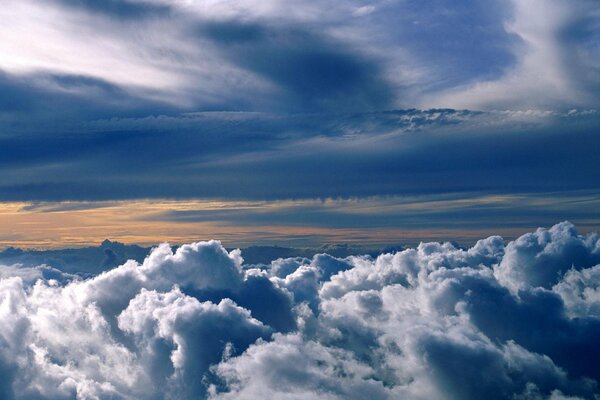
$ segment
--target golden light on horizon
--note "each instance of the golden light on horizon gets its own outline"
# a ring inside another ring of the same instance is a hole
[[[509,209],[516,202],[531,207],[560,207],[562,200],[551,197],[503,196],[484,195],[465,198],[456,197],[440,198],[414,197],[377,197],[365,199],[322,199],[267,201],[163,200],[41,202],[0,202],[0,248],[10,247],[45,249],[97,245],[105,239],[131,244],[150,246],[166,241],[174,244],[213,239],[221,240],[226,246],[241,247],[258,244],[268,245],[311,246],[335,243],[349,243],[366,246],[374,245],[409,244],[432,240],[441,241],[452,239],[471,241],[488,236],[491,228],[463,227],[459,221],[449,220],[443,226],[420,226],[413,224],[380,224],[389,215],[411,216],[414,212],[424,216],[433,211],[451,213],[476,207],[487,207],[491,210]],[[493,233],[510,238],[537,226],[493,226]],[[336,223],[348,219],[362,218],[361,224]],[[582,202],[598,202],[597,198],[582,197]],[[333,224],[322,221],[321,215],[328,215]],[[587,226],[599,225],[599,221],[587,220]],[[312,213],[313,219],[303,217]]]

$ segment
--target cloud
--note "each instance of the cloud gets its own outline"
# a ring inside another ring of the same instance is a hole
[[[244,355],[219,365],[216,371],[232,391],[224,394],[216,394],[210,397],[229,399],[251,399],[266,398],[291,399],[341,399],[386,398],[382,383],[368,378],[373,372],[370,367],[357,361],[351,354],[341,349],[328,348],[314,341],[305,341],[298,335],[276,336],[273,341],[252,346]]]
[[[557,284],[552,289],[560,295],[565,305],[568,315],[572,317],[579,317],[589,315],[598,316],[600,312],[600,268],[597,264],[595,267],[587,268],[580,270],[572,268],[566,272],[563,279]]]
[[[103,2],[86,0],[29,0],[20,2],[9,1],[1,12],[6,22],[0,30],[4,39],[0,47],[4,55],[0,60],[0,72],[8,74],[11,81],[36,82],[31,86],[21,86],[19,96],[30,97],[42,89],[58,96],[66,94],[88,102],[77,104],[80,112],[94,115],[108,103],[121,103],[126,108],[114,107],[114,116],[126,114],[133,116],[145,109],[146,114],[202,110],[268,110],[279,109],[296,112],[308,109],[322,111],[323,104],[332,107],[334,101],[350,105],[355,102],[354,110],[386,108],[392,95],[374,57],[339,38],[335,38],[317,27],[306,27],[301,16],[289,18],[285,27],[277,17],[286,13],[281,4],[271,7],[265,1],[263,14],[258,6],[244,2],[229,2],[204,6],[198,2],[142,1],[112,0]],[[73,112],[56,106],[56,116],[65,117]],[[39,107],[53,107],[53,102],[38,99]],[[102,96],[107,88],[112,92],[120,92],[120,96]],[[267,57],[273,62],[263,63]]]
[[[275,84],[282,92],[282,100],[291,107],[293,112],[333,110],[340,111],[358,111],[386,109],[390,107],[394,96],[377,63],[365,54],[347,49],[341,44],[330,38],[299,28],[278,28],[259,25],[241,24],[235,20],[231,22],[213,22],[201,28],[200,32],[219,45],[219,51],[237,66],[250,71]],[[270,109],[278,109],[277,103]]]
[[[58,0],[56,1],[70,7],[86,9],[92,12],[97,12],[104,13],[112,17],[132,19],[157,16],[161,13],[169,12],[169,2],[136,1],[108,0],[104,1],[92,0]]]
[[[515,0],[510,2],[514,13],[505,23],[505,30],[519,39],[518,43],[512,46],[517,59],[514,66],[508,67],[498,79],[480,81],[444,92],[436,94],[430,101],[437,106],[451,104],[462,107],[493,108],[507,108],[511,109],[527,107],[542,108],[562,108],[584,104],[591,106],[598,104],[597,92],[600,82],[597,68],[591,65],[598,62],[600,55],[592,44],[598,40],[597,27],[599,16],[595,2],[589,0],[567,1],[558,0],[539,2]]]
[[[383,0],[371,2],[297,1],[293,6],[278,0],[260,2],[236,1],[211,2],[156,0],[149,1],[127,0],[11,0],[1,9],[3,18],[0,69],[14,81],[36,82],[31,86],[25,85],[16,97],[31,97],[42,88],[53,96],[69,95],[84,102],[73,101],[81,114],[97,115],[109,102],[127,106],[113,108],[114,116],[152,115],[201,110],[285,111],[290,112],[383,110],[396,107],[511,108],[541,108],[597,107],[598,95],[596,32],[598,17],[592,0],[546,2],[543,9],[523,1],[490,1],[483,5],[475,1],[430,0],[417,3]],[[55,107],[55,118],[72,115],[73,111],[66,107]],[[52,107],[52,101],[37,99],[37,107]],[[103,96],[107,87],[121,96]]]
[[[571,269],[580,270],[600,263],[600,238],[594,233],[581,237],[571,223],[562,223],[554,226],[550,230],[539,229],[534,233],[524,235],[506,247],[506,253],[502,261],[495,269],[496,277],[506,286],[516,290],[528,287],[539,287],[550,288],[561,280],[562,276]]]
[[[215,241],[181,246],[174,254],[167,245],[157,246],[142,264],[131,261],[117,268],[87,280],[78,279],[61,283],[54,279],[40,279],[32,287],[23,281],[24,270],[3,268],[3,274],[17,276],[1,279],[2,322],[8,324],[0,333],[0,341],[8,368],[17,368],[13,381],[7,383],[7,398],[37,397],[46,398],[155,398],[162,395],[193,397],[205,389],[199,377],[208,372],[208,367],[221,360],[225,351],[232,355],[242,351],[259,337],[268,338],[273,330],[252,317],[247,309],[240,308],[230,299],[202,302],[183,293],[179,287],[197,292],[201,290],[229,290],[236,293],[242,284],[241,259],[238,251],[227,252]],[[222,333],[215,328],[220,324]]]
[[[597,172],[593,150],[597,144],[598,115],[595,111],[566,113],[481,113],[451,110],[397,110],[388,112],[335,114],[331,113],[317,114],[207,113],[134,119],[105,120],[59,127],[49,132],[48,127],[8,133],[0,138],[0,170],[3,174],[0,197],[5,200],[105,200],[141,198],[203,198],[259,200],[458,193],[482,193],[509,194],[551,192],[568,193],[578,190],[596,190]],[[182,221],[206,218],[213,221],[228,211],[205,213],[189,210],[168,216]],[[329,221],[334,219],[320,213],[306,212],[307,221]],[[282,218],[264,219],[272,224]],[[285,220],[294,220],[294,215],[287,214]],[[538,208],[537,214],[551,210]],[[244,222],[251,217],[239,216]],[[340,219],[338,225],[349,219]]]
[[[72,280],[80,278],[78,276],[70,274],[55,268],[46,265],[42,265],[31,267],[24,266],[20,264],[6,265],[0,264],[0,279],[11,277],[19,277],[25,286],[30,286],[40,279],[47,281],[53,281],[58,283],[65,284]]]
[[[499,236],[483,239],[469,249],[460,249],[449,243],[424,243],[415,248],[377,256],[355,256],[339,259],[323,254],[310,258],[277,259],[268,265],[244,267],[240,251],[227,252],[217,241],[200,242],[182,246],[175,251],[161,244],[141,263],[130,261],[112,270],[90,278],[58,280],[44,274],[44,268],[25,270],[0,266],[0,368],[4,378],[0,388],[3,398],[82,399],[103,398],[136,399],[174,398],[253,399],[367,398],[450,399],[592,399],[600,393],[596,361],[600,354],[596,339],[600,331],[598,312],[598,267],[593,258],[596,235],[579,236],[573,226],[566,222],[525,235],[505,245]],[[524,274],[523,286],[516,286],[511,274],[498,274],[507,267]],[[553,270],[551,281],[538,279],[534,272]]]
[[[176,289],[163,293],[143,290],[131,300],[127,308],[118,317],[118,328],[134,336],[139,350],[138,354],[150,372],[157,373],[158,377],[150,376],[150,380],[154,385],[151,392],[159,393],[164,384],[174,387],[172,393],[165,393],[168,397],[181,398],[193,398],[204,391],[204,384],[201,378],[208,370],[209,366],[221,360],[224,354],[231,356],[236,351],[241,351],[260,338],[269,338],[270,330],[258,321],[252,318],[248,310],[238,307],[233,301],[226,299],[216,304],[209,302],[201,303]],[[165,379],[165,362],[172,365],[173,374]]]
[[[372,5],[364,5],[366,6],[356,7],[352,13],[353,15],[359,17],[366,16],[372,13],[376,10],[376,7]]]

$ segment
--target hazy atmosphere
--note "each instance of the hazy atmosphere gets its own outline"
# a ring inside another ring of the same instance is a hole
[[[600,393],[600,86],[600,3],[596,0],[377,0],[373,1],[121,0],[2,0],[0,16],[0,399],[531,399],[599,399]]]

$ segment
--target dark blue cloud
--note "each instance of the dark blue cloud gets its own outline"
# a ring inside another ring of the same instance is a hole
[[[448,192],[513,193],[559,192],[579,190],[595,190],[599,178],[597,165],[598,121],[597,116],[548,117],[537,122],[528,122],[496,114],[468,114],[445,111],[446,117],[433,117],[441,113],[435,110],[426,112],[296,115],[259,115],[204,114],[196,117],[123,120],[71,128],[71,132],[59,131],[17,136],[9,135],[0,138],[0,167],[4,175],[0,196],[5,200],[113,199],[143,197],[201,197],[251,199],[305,198],[443,193]]]
[[[3,126],[3,137],[23,132],[29,136],[37,132],[42,137],[51,134],[60,137],[66,126],[96,119],[126,117],[142,117],[155,112],[174,112],[176,108],[162,102],[144,99],[143,93],[137,93],[105,80],[84,75],[62,74],[42,72],[19,75],[0,70],[0,114],[12,124]]]
[[[426,90],[434,90],[472,82],[483,79],[496,79],[517,61],[512,47],[520,41],[516,36],[507,32],[505,28],[506,21],[512,19],[513,9],[509,2],[496,0],[483,2],[472,0],[453,1],[449,0],[428,0],[417,2],[399,2],[382,6],[380,10],[370,17],[384,26],[387,33],[381,37],[392,46],[401,44],[411,49],[418,62],[430,68],[434,76]]]
[[[156,3],[140,1],[116,0],[49,0],[61,3],[67,7],[78,8],[90,11],[94,13],[99,13],[114,18],[135,19],[163,15],[172,9],[165,3]]]
[[[297,27],[281,27],[228,21],[226,22],[209,22],[199,27],[198,31],[200,35],[213,41],[225,58],[238,67],[252,72],[277,85],[283,91],[281,95],[275,94],[276,101],[271,104],[272,109],[284,108],[291,112],[328,110],[345,111],[350,110],[359,111],[388,109],[394,97],[391,87],[384,77],[380,64],[376,60],[361,54],[342,42],[308,30]]]

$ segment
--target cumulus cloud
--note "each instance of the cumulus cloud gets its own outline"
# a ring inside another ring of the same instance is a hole
[[[195,293],[205,290],[239,292],[243,284],[240,251],[228,252],[216,241],[180,246],[175,253],[166,244],[155,248],[142,264],[131,261],[117,268],[87,280],[75,280],[62,284],[54,279],[39,279],[32,287],[23,280],[25,273],[17,268],[3,269],[3,273],[17,275],[1,280],[2,316],[3,326],[0,342],[8,368],[17,368],[13,380],[7,383],[8,398],[38,397],[47,398],[159,398],[168,395],[172,398],[193,397],[204,390],[202,375],[225,354],[240,352],[259,337],[268,338],[273,329],[253,318],[248,310],[240,307],[228,298],[216,302],[202,301],[181,292],[185,288]]]
[[[132,261],[86,280],[43,267],[0,267],[0,396],[7,399],[159,399],[166,398],[257,399],[364,399],[431,399],[595,399],[600,393],[597,363],[600,353],[597,338],[600,333],[598,234],[580,235],[572,224],[565,221],[549,229],[539,229],[506,244],[499,235],[483,239],[467,250],[448,243],[423,243],[415,248],[372,256],[337,258],[324,254],[308,258],[277,259],[269,264],[245,267],[240,250],[227,251],[216,241],[192,243],[173,250],[166,243],[155,248],[142,263]]]
[[[78,279],[78,276],[70,274],[55,268],[45,265],[33,266],[35,267],[23,266],[22,264],[4,265],[0,264],[0,279],[12,277],[20,277],[25,285],[31,286],[37,281],[41,279],[48,281],[52,281],[64,284],[74,279]]]
[[[507,245],[505,257],[495,270],[497,278],[507,286],[516,290],[526,287],[540,287],[549,288],[558,282],[567,270],[588,268],[600,263],[600,237],[595,232],[585,236],[580,236],[573,225],[568,223],[560,223],[548,230],[540,228],[536,232],[524,235]]]
[[[589,315],[600,316],[600,266],[597,265],[593,267],[580,270],[570,269],[559,283],[552,288],[560,295],[564,303],[568,313],[572,317]]]

